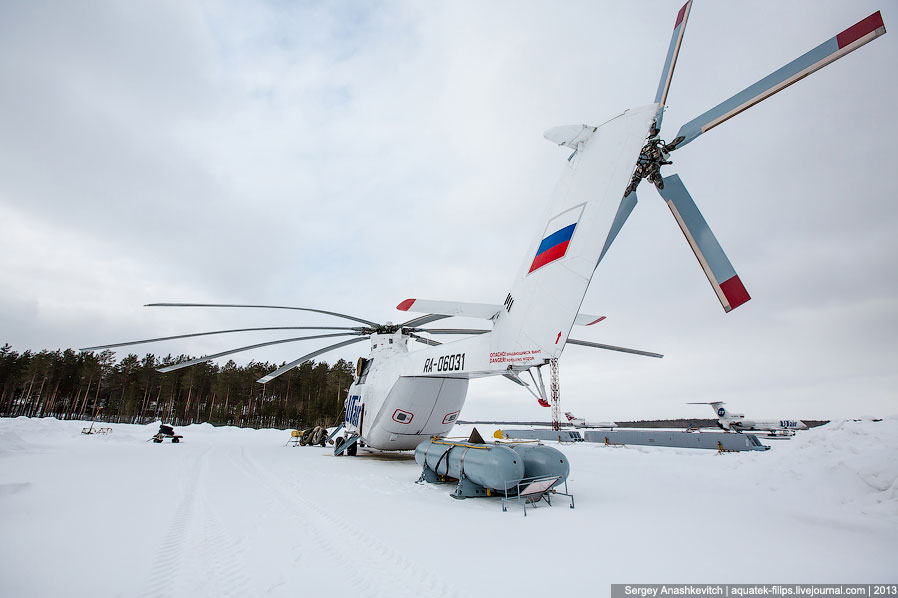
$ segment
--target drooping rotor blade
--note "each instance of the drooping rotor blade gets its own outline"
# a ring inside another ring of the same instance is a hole
[[[91,351],[154,342],[187,338],[210,335],[252,331],[296,330],[356,330],[355,328],[349,327],[320,327],[290,326],[285,326],[281,327],[266,327],[246,328],[204,332],[162,337],[132,341],[89,347],[78,349],[81,351]]]
[[[783,89],[829,64],[878,37],[886,32],[880,11],[878,11],[869,16],[752,85],[682,126],[673,142],[668,145],[668,149],[679,149],[702,134]]]
[[[371,338],[367,335],[359,338],[347,340],[309,353],[281,367],[257,380],[258,383],[264,384],[288,371],[317,356],[330,351]]]
[[[736,272],[701,213],[677,174],[663,178],[664,186],[659,192],[666,202],[681,229],[726,312],[730,311],[750,300],[749,295]]]
[[[317,309],[287,306],[258,305],[240,304],[214,304],[192,303],[152,303],[144,306],[148,307],[215,307],[238,308],[254,308],[275,309],[294,310],[312,312],[326,314],[351,320],[375,327],[381,326],[374,322],[341,313]]]
[[[620,205],[613,221],[598,261],[595,267],[597,267],[612,244],[629,216],[635,207],[638,201],[637,196],[635,191],[631,191],[622,198]]]
[[[439,314],[429,314],[417,317],[407,321],[399,326],[402,328],[413,327],[419,326],[450,317],[450,316]]]
[[[673,75],[679,51],[683,38],[689,14],[691,10],[692,0],[689,0],[680,10],[677,17],[671,39],[655,98],[654,102],[660,104],[658,112],[655,119],[656,123],[656,128],[660,129],[663,116],[663,112]]]
[[[662,358],[664,355],[651,352],[604,344],[578,340],[568,338],[566,342],[570,344],[578,345],[609,350],[656,358]]]
[[[489,333],[489,330],[475,329],[419,329],[418,332],[425,332],[431,334],[455,334],[459,335],[470,334],[480,334]]]
[[[158,372],[164,373],[191,366],[192,365],[236,353],[257,348],[279,344],[307,340],[345,336],[357,336],[362,333],[356,332],[350,332],[348,333],[341,333],[311,336],[283,339],[256,344],[226,351],[193,359],[188,361],[157,369]]]
[[[413,333],[409,333],[409,336],[419,343],[426,344],[432,346],[437,346],[443,343],[417,335]]]

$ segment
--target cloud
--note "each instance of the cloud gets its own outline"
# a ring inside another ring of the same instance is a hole
[[[282,314],[141,309],[147,301],[211,301],[306,305],[382,320],[401,320],[393,307],[408,296],[500,303],[521,262],[567,154],[540,139],[543,129],[562,124],[602,121],[652,99],[674,16],[669,3],[422,3],[398,1],[364,5],[249,3],[123,5],[99,2],[68,7],[41,3],[5,4],[0,12],[0,66],[6,91],[0,95],[0,238],[4,339],[21,349],[72,346],[242,325],[334,324],[333,320]],[[674,154],[675,165],[755,299],[725,316],[664,204],[643,184],[637,209],[594,278],[583,309],[609,318],[578,337],[665,352],[662,361],[569,348],[562,361],[564,405],[593,419],[682,415],[682,401],[723,397],[748,414],[831,417],[894,410],[894,382],[898,219],[889,176],[897,160],[891,121],[896,43],[892,32],[829,66]],[[878,8],[872,3],[769,2],[751,6],[695,5],[672,87],[664,134]],[[499,380],[473,382],[464,416],[548,417],[525,392]],[[307,348],[301,345],[247,353],[245,359],[288,361]],[[222,340],[160,345],[159,353],[222,350]],[[354,360],[357,349],[332,355]]]

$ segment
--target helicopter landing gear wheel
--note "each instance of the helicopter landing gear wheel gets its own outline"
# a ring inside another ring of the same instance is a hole
[[[310,441],[310,445],[324,445],[324,440],[326,440],[327,434],[327,429],[317,426],[313,430]]]

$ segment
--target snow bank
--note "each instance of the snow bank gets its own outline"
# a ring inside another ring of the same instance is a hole
[[[420,470],[408,454],[337,459],[320,447],[285,447],[288,431],[216,428],[206,424],[177,428],[182,444],[145,442],[159,427],[118,425],[106,436],[81,435],[88,422],[18,419],[0,419],[0,596],[287,596],[320,591],[369,596],[463,596],[475,593],[526,596],[573,592],[607,596],[610,583],[661,582],[700,583],[877,583],[898,581],[898,503],[896,451],[898,447],[898,420],[836,422],[772,444],[772,451],[718,455],[711,451],[578,444],[560,447],[571,462],[570,488],[576,498],[576,510],[568,509],[565,501],[532,511],[526,519],[514,508],[503,514],[496,499],[451,500],[449,485],[415,485]],[[486,438],[495,428],[481,427]]]

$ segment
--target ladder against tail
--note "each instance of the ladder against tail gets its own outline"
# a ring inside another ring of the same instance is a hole
[[[253,344],[164,367],[164,372],[263,346],[306,340],[343,337],[337,342],[305,354],[259,379],[259,383],[272,384],[267,394],[277,393],[277,377],[324,353],[370,339],[370,354],[359,360],[355,379],[348,390],[343,435],[335,438],[338,453],[352,454],[360,444],[379,449],[412,449],[424,438],[449,432],[460,414],[471,378],[501,375],[531,392],[544,406],[549,404],[541,367],[558,358],[568,343],[661,358],[655,353],[571,338],[572,327],[594,325],[604,318],[579,312],[595,270],[637,204],[637,188],[644,178],[655,186],[677,222],[726,312],[749,301],[749,293],[678,175],[663,176],[660,169],[671,165],[670,154],[732,117],[886,32],[878,11],[684,125],[670,143],[661,139],[661,127],[673,75],[692,5],[690,0],[677,14],[654,103],[628,111],[598,126],[594,123],[560,126],[549,130],[543,135],[570,154],[559,182],[534,227],[529,248],[502,304],[408,299],[396,306],[402,311],[423,314],[398,324],[377,322],[332,311],[291,306],[165,303],[152,306],[285,309],[325,314],[351,321],[352,325],[321,327],[281,327],[223,330],[157,338],[88,348],[96,349],[163,340],[255,330],[314,329],[328,332]],[[483,328],[438,328],[429,325],[452,316],[479,318],[486,322]],[[465,338],[446,343],[436,340],[441,334]],[[422,350],[408,351],[410,341],[426,345]],[[530,384],[521,377],[526,371]]]

